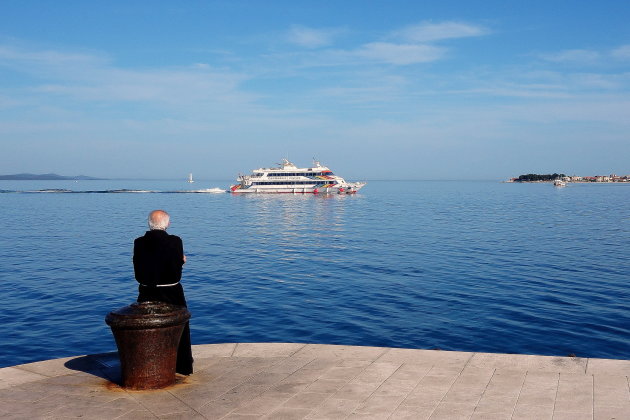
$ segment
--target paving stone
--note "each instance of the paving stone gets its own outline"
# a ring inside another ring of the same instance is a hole
[[[202,358],[229,357],[232,356],[237,345],[236,343],[225,343],[221,344],[215,344],[197,345],[193,345],[192,348],[193,358],[196,360]]]
[[[382,383],[388,378],[393,375],[393,373],[401,367],[402,363],[379,363],[375,362],[364,368],[353,380],[357,382],[378,383]]]
[[[401,406],[407,406],[422,407],[426,408],[430,407],[434,409],[443,399],[449,389],[432,389],[424,389],[420,392],[415,391],[409,395],[401,402]]]
[[[117,408],[126,410],[126,412],[145,408],[138,403],[138,402],[134,400],[130,397],[126,398],[116,398],[102,405],[102,407]]]
[[[309,381],[301,380],[289,379],[285,379],[271,389],[278,392],[294,394],[305,390],[309,387],[310,383]]]
[[[30,390],[26,390],[21,388],[15,387],[6,389],[0,390],[0,401],[7,401],[23,403],[30,403],[35,402],[44,398],[50,395],[50,392],[42,392]]]
[[[428,420],[435,409],[432,407],[418,407],[406,406],[400,405],[394,412],[390,417],[391,420]]]
[[[291,398],[294,394],[276,393],[264,393],[235,410],[235,413],[253,415],[259,415],[259,416],[268,414],[280,407],[285,402]]]
[[[385,420],[389,417],[386,415],[380,414],[366,413],[352,413],[346,418],[349,420]]]
[[[432,368],[427,375],[422,378],[416,387],[405,399],[401,404],[406,405],[429,407],[435,408],[442,400],[458,378],[460,373],[460,369],[444,368]]]
[[[309,392],[333,393],[337,391],[343,387],[347,382],[346,380],[322,379],[318,379],[306,387],[305,390]]]
[[[379,362],[394,362],[407,363],[421,365],[437,365],[447,367],[456,367],[463,368],[470,359],[474,353],[463,352],[445,351],[411,349],[391,348],[378,359]]]
[[[511,420],[511,413],[508,414],[504,413],[495,413],[479,412],[475,411],[472,416],[470,420]]]
[[[574,412],[554,411],[553,420],[593,420],[593,412]]]
[[[42,417],[49,412],[60,407],[63,404],[53,401],[39,402],[26,404],[21,401],[17,401],[3,400],[0,406],[0,418],[21,418],[21,419]]]
[[[417,381],[399,380],[389,378],[375,391],[374,395],[383,396],[395,396],[406,397],[410,392],[414,390],[417,384]]]
[[[387,348],[373,347],[329,345],[315,344],[308,344],[295,354],[296,356],[303,357],[323,358],[344,359],[356,359],[373,361],[377,359],[388,350]]]
[[[409,363],[403,363],[398,370],[395,371],[391,377],[391,379],[402,380],[406,380],[418,382],[420,380],[431,370],[432,366],[424,365],[420,365]]]
[[[230,390],[221,396],[220,398],[240,403],[246,402],[251,400],[257,397],[266,391],[269,388],[266,386],[246,384],[242,384]]]
[[[238,402],[219,398],[219,399],[214,400],[209,403],[198,408],[197,411],[202,415],[210,419],[219,419],[235,410],[237,410],[242,404]]]
[[[67,405],[51,411],[45,417],[59,419],[77,418],[100,419],[114,419],[127,414],[130,410],[107,407],[93,407],[86,411],[85,407],[79,406]]]
[[[430,417],[430,420],[468,420],[472,415],[474,411],[474,405],[472,406],[466,403],[465,404],[450,402],[452,403],[440,403],[433,412]]]
[[[351,382],[343,386],[340,390],[333,394],[332,398],[340,399],[344,399],[358,401],[363,401],[375,392],[378,387],[378,384],[368,383],[355,383]]]
[[[553,415],[553,404],[549,405],[545,404],[544,405],[530,404],[522,404],[518,403],[512,415],[512,420],[551,420]]]
[[[358,406],[359,402],[350,400],[335,399],[329,398],[321,404],[308,415],[307,419],[329,420],[344,419],[353,412],[356,407]]]
[[[302,370],[308,370],[325,371],[331,368],[336,366],[345,367],[363,367],[371,363],[371,361],[365,361],[353,359],[347,360],[349,359],[323,358],[314,358],[307,364],[303,366]]]
[[[594,385],[593,389],[594,391],[594,404],[597,409],[598,406],[607,407],[611,407],[618,406],[623,407],[630,404],[630,388],[628,385],[628,377],[615,375],[593,375]]]
[[[15,368],[24,370],[32,373],[36,373],[48,377],[52,377],[76,373],[76,371],[65,366],[66,363],[78,357],[67,357],[69,358],[55,359],[25,364],[14,366]]]
[[[302,392],[301,392],[292,397],[283,404],[283,407],[294,408],[301,408],[314,409],[327,399],[333,394],[329,393]]]
[[[586,371],[587,359],[574,357],[565,357],[543,356],[512,354],[476,353],[470,360],[467,367],[506,369],[525,371],[537,371],[571,373],[583,373]]]
[[[8,367],[0,369],[0,389],[2,389],[25,383],[42,380],[46,378],[46,376],[28,371],[28,370],[21,369],[13,367]]]
[[[448,391],[442,402],[451,403],[472,404],[473,408],[481,398],[493,375],[493,371],[486,369],[467,369],[459,376]]]
[[[259,357],[262,355],[269,357],[279,356],[288,357],[299,351],[306,344],[288,343],[238,343],[236,348],[232,357]]]
[[[593,376],[581,374],[560,374],[560,378],[555,402],[554,417],[556,411],[564,412],[593,413]]]
[[[127,413],[117,418],[116,420],[137,420],[154,419],[157,417],[154,415],[149,411],[145,409],[146,410],[135,410]]]
[[[612,407],[600,406],[596,406],[594,410],[594,420],[609,420],[614,419],[618,420],[623,419],[630,419],[630,401],[624,406],[616,406]]]
[[[210,383],[203,386],[195,386],[188,388],[177,388],[169,390],[170,393],[190,407],[194,409],[198,409],[214,400],[219,398],[226,393],[230,389],[220,386],[216,386]]]
[[[599,374],[597,373],[611,374],[613,373],[619,375],[630,376],[630,360],[599,359],[595,358],[588,359],[587,374]]]
[[[353,379],[363,372],[364,368],[362,367],[333,367],[320,376],[319,377],[323,379],[349,380]]]
[[[285,418],[334,419],[492,419],[622,419],[630,418],[630,387],[626,370],[629,361],[521,355],[497,355],[368,347],[311,345],[284,343],[247,343],[203,346],[194,346],[197,362],[194,375],[187,377],[178,376],[178,383],[164,390],[150,391],[129,391],[109,381],[109,375],[120,375],[116,352],[53,360],[0,369],[0,418],[5,419],[46,418],[140,419],[145,418],[188,419],[202,418],[221,419]]]
[[[309,358],[295,357],[290,357],[288,358],[284,358],[274,365],[266,370],[266,372],[273,373],[282,373],[291,374],[302,368],[303,368],[314,360]]]
[[[375,362],[372,360],[345,358],[343,359],[335,359],[335,367],[348,367],[365,368]]]
[[[207,419],[202,415],[194,411],[186,411],[182,412],[172,413],[158,416],[159,419],[170,420],[196,420]]]
[[[510,415],[514,412],[519,395],[495,397],[487,397],[484,395],[475,407],[475,413],[496,414],[508,414]]]
[[[266,419],[281,420],[297,420],[305,418],[309,414],[311,410],[310,409],[292,408],[287,408],[283,407],[276,410],[267,416],[263,417]]]
[[[475,413],[496,414],[500,418],[499,414],[511,414],[514,410],[523,386],[526,374],[523,372],[501,371],[495,371],[495,372],[476,406]]]
[[[249,420],[260,419],[261,417],[260,415],[248,414],[244,414],[232,413],[222,418],[222,420]]]
[[[398,407],[403,398],[400,396],[388,396],[372,395],[355,409],[353,413],[364,414],[370,414],[388,416],[392,414]]]
[[[246,383],[257,385],[266,385],[270,386],[277,385],[289,376],[289,374],[283,373],[269,373],[267,370],[262,372],[258,373],[251,377],[247,379]]]
[[[517,402],[517,411],[519,405],[530,406],[535,406],[543,408],[549,407],[552,409],[555,403],[559,379],[560,374],[554,373],[529,373],[528,371]]]

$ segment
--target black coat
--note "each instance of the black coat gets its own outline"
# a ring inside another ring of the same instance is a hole
[[[184,257],[182,240],[178,236],[170,235],[165,231],[161,230],[151,230],[146,232],[144,236],[137,238],[134,242],[134,254],[133,259],[135,276],[137,281],[141,284],[149,286],[154,286],[158,284],[170,284],[180,282],[182,273],[182,267],[184,263]]]
[[[157,301],[182,306],[187,306],[182,285],[180,283],[184,261],[184,257],[182,240],[177,236],[169,234],[162,230],[150,230],[134,241],[134,250],[133,261],[135,277],[139,284],[138,302]],[[179,345],[176,372],[183,374],[191,374],[193,361],[191,347],[189,324],[186,323]],[[157,285],[168,285],[177,283],[175,286],[157,287]]]

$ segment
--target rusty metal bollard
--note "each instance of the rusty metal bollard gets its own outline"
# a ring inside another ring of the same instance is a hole
[[[135,303],[111,312],[105,318],[106,323],[110,326],[115,339],[121,364],[122,382],[123,387],[137,390],[162,388],[174,383],[178,345],[185,325],[191,316],[186,307],[172,305],[160,302]]]

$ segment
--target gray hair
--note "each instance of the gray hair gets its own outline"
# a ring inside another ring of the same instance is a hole
[[[165,211],[161,210],[154,210],[149,214],[148,219],[148,223],[150,230],[166,230],[170,223],[170,218],[169,214]]]

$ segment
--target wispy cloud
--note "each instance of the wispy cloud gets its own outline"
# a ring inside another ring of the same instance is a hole
[[[364,45],[355,52],[357,56],[380,62],[398,65],[405,65],[435,61],[443,57],[446,49],[430,45],[398,44],[382,42],[369,43]]]
[[[368,40],[355,46],[342,49],[331,48],[334,40],[345,29],[335,28],[317,29],[299,25],[292,25],[287,33],[287,40],[294,45],[314,50],[306,55],[300,55],[292,52],[290,58],[294,61],[299,56],[301,64],[307,67],[362,65],[371,64],[387,64],[401,66],[438,61],[445,58],[450,48],[437,44],[442,40],[480,36],[491,32],[483,26],[449,21],[438,23],[426,22],[392,31],[379,39]]]
[[[565,50],[553,53],[541,54],[539,57],[547,61],[561,63],[594,63],[601,59],[602,55],[600,52],[592,50],[582,49],[572,49],[570,50]]]
[[[491,32],[486,27],[460,22],[448,21],[439,23],[427,22],[422,22],[416,25],[411,25],[394,32],[393,36],[400,38],[409,42],[420,42],[425,43],[439,41],[447,39],[463,38],[481,36]]]
[[[291,43],[303,47],[313,49],[331,45],[335,37],[341,33],[342,29],[329,28],[317,29],[299,25],[292,25],[287,34],[287,40]]]
[[[591,49],[573,49],[565,50],[549,53],[538,54],[538,57],[549,62],[568,64],[596,65],[609,64],[610,60],[625,61],[630,59],[630,45],[622,45],[612,49],[603,49],[599,50]]]
[[[99,55],[83,54],[44,50],[29,50],[5,46],[0,46],[0,65],[35,77],[31,81],[29,86],[22,92],[39,95],[41,100],[66,97],[74,100],[96,102],[124,102],[147,103],[153,106],[182,107],[194,107],[200,104],[228,104],[237,102],[242,104],[254,102],[254,96],[246,94],[239,89],[240,85],[248,77],[241,73],[217,70],[207,65],[194,64],[186,67],[143,69],[127,69],[116,65],[109,60]]]
[[[611,53],[611,54],[614,58],[624,60],[630,60],[630,45],[624,45],[614,49]]]

